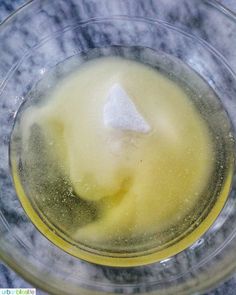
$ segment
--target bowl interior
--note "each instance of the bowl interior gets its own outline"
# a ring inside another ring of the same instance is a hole
[[[42,78],[45,73],[67,59],[93,49],[115,46],[134,47],[146,47],[180,60],[202,77],[217,94],[221,101],[231,120],[234,129],[236,125],[236,103],[235,99],[236,87],[235,74],[223,57],[211,46],[201,39],[180,29],[174,25],[158,20],[154,20],[140,16],[121,16],[103,17],[92,18],[87,16],[87,20],[79,20],[75,17],[71,19],[69,25],[67,17],[73,15],[73,10],[68,11],[67,3],[62,0],[60,8],[56,8],[55,3],[49,3],[43,9],[38,5],[31,7],[30,16],[35,10],[35,30],[30,37],[26,37],[28,49],[23,51],[20,44],[17,51],[12,45],[14,52],[9,51],[1,59],[1,65],[8,69],[8,74],[4,75],[0,91],[0,115],[1,121],[0,136],[1,140],[0,153],[1,196],[0,201],[0,240],[1,256],[3,260],[32,282],[52,293],[59,294],[78,294],[78,290],[82,290],[83,294],[94,294],[94,290],[103,292],[118,293],[158,292],[158,294],[183,294],[192,290],[198,285],[202,288],[211,284],[213,269],[215,273],[214,281],[223,276],[222,269],[228,272],[234,267],[231,262],[236,245],[234,241],[236,220],[235,209],[235,181],[233,181],[231,192],[224,208],[212,227],[196,242],[183,252],[157,263],[131,268],[120,268],[100,266],[80,260],[66,253],[55,246],[42,235],[34,226],[25,213],[19,201],[14,188],[9,163],[9,142],[16,113],[26,99],[29,92]],[[34,44],[34,35],[38,36],[45,26],[52,24],[52,28],[50,32]],[[58,18],[66,21],[55,28],[55,11],[59,12]],[[13,55],[15,59],[14,66],[9,67],[9,60]],[[53,18],[44,15],[47,6],[49,16],[53,14]],[[89,15],[89,7],[82,6]],[[13,21],[19,21],[19,14]],[[18,35],[20,42],[22,42],[22,35]]]

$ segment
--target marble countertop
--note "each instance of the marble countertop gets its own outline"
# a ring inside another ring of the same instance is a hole
[[[0,288],[28,288],[33,287],[21,278],[13,271],[5,265],[0,263]],[[0,22],[3,21],[6,17],[20,6],[26,2],[25,0],[0,0]],[[235,276],[226,282],[222,284],[217,288],[209,293],[204,295],[232,295],[236,294],[236,273]],[[229,8],[236,12],[236,0],[223,0],[219,2],[221,2]],[[37,294],[43,295],[47,293],[37,290]]]
[[[33,288],[29,283],[25,281],[13,271],[8,267],[2,263],[0,263],[0,288]],[[1,22],[19,7],[27,2],[28,1],[22,0],[0,0],[0,22]],[[42,291],[37,289],[37,294],[40,295],[44,295],[48,293],[46,293]]]

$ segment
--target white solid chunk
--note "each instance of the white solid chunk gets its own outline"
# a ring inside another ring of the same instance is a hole
[[[135,105],[131,99],[127,94],[123,88],[118,84],[114,84],[109,91],[107,99],[104,107],[103,114],[104,125],[111,128],[124,130],[128,130],[138,132],[145,133],[149,132],[151,128],[138,111],[135,106]]]

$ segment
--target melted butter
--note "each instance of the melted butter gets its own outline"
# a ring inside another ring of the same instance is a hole
[[[209,227],[225,202],[219,198],[221,204],[212,216],[205,220],[205,225],[194,234],[190,231],[189,239],[179,239],[203,213],[208,203],[213,200],[208,196],[206,200],[205,208],[200,206],[201,198],[207,190],[215,167],[216,157],[213,135],[195,104],[190,99],[182,87],[159,72],[140,63],[114,57],[97,59],[88,63],[61,83],[42,104],[30,106],[23,112],[18,126],[24,150],[22,158],[26,168],[41,169],[34,160],[36,152],[47,157],[47,162],[57,161],[57,168],[69,184],[72,193],[63,198],[65,203],[71,198],[81,200],[73,205],[73,226],[63,224],[63,217],[55,224],[69,234],[71,240],[93,249],[104,249],[108,252],[126,251],[130,253],[137,249],[147,249],[156,245],[161,249],[170,243],[172,247],[161,258],[174,254],[193,242]],[[133,108],[133,113],[122,115],[118,104],[113,105],[113,116],[108,120],[104,120],[104,106],[106,108],[108,98],[114,85],[119,85],[129,98]],[[32,175],[26,172],[24,176],[28,184],[28,193],[33,199],[36,194],[37,204],[45,196],[37,190],[41,182],[40,178],[42,174],[48,173],[48,178],[59,177],[46,171],[54,166],[50,164],[44,170]],[[38,137],[33,135],[34,125],[38,127],[46,144],[41,146],[32,144]],[[52,238],[54,242],[75,255],[82,256],[67,245]],[[19,176],[15,169],[14,176],[17,189],[19,193]],[[88,254],[85,259],[100,263],[99,259],[94,258]],[[57,200],[57,195],[51,191],[50,199]],[[47,215],[46,207],[39,205],[43,213]],[[52,207],[57,203],[60,209],[60,202],[49,202]],[[181,229],[176,226],[181,223],[187,225]],[[225,200],[227,191],[221,196]],[[56,222],[50,216],[52,224]],[[20,195],[24,200],[28,197]],[[198,212],[197,207],[203,212]],[[84,218],[86,222],[80,222]]]

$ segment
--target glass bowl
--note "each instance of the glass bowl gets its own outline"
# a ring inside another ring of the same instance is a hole
[[[235,255],[236,251],[236,198],[235,194],[236,180],[233,181],[231,191],[224,207],[217,219],[208,231],[197,241],[185,250],[174,256],[156,263],[137,267],[111,267],[92,264],[74,257],[61,250],[44,237],[33,225],[22,208],[14,189],[9,162],[9,142],[16,113],[35,84],[42,79],[43,75],[58,64],[71,57],[76,56],[91,49],[115,46],[135,47],[147,47],[181,60],[201,76],[218,95],[232,122],[233,127],[236,128],[236,59],[235,52],[236,36],[232,34],[236,30],[235,15],[214,1],[182,0],[177,1],[169,0],[132,0],[128,1],[118,0],[88,0],[44,0],[30,2],[5,21],[0,27],[0,121],[0,258],[32,284],[52,294],[149,294],[198,294],[213,287],[217,283],[232,274],[236,267]]]

